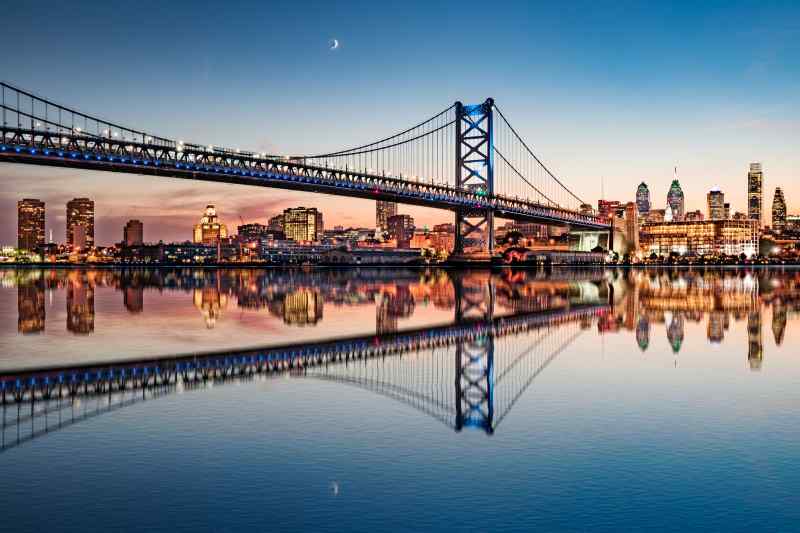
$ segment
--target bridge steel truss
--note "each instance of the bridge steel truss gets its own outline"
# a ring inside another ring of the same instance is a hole
[[[491,227],[493,217],[571,226],[578,229],[609,230],[609,224],[600,218],[556,205],[493,192],[491,170],[491,100],[477,106],[463,106],[459,125],[459,170],[456,184],[427,182],[352,167],[331,168],[312,158],[277,156],[181,142],[135,130],[70,109],[4,83],[0,83],[2,118],[0,129],[0,161],[211,181],[298,190],[417,205],[450,210],[458,213],[460,242],[475,231],[467,222],[476,213],[489,221],[477,225]],[[479,161],[489,162],[482,173]],[[490,238],[483,248],[492,250]]]

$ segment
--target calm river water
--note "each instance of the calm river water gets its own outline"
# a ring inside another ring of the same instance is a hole
[[[4,400],[0,430],[0,508],[4,531],[436,531],[629,531],[797,531],[800,516],[800,270],[624,270],[482,271],[378,269],[370,270],[0,269],[0,384]]]

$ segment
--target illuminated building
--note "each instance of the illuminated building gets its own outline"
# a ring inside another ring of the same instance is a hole
[[[628,202],[625,207],[624,216],[624,230],[628,248],[634,252],[639,248],[639,222],[638,218],[639,212],[637,203],[632,202]]]
[[[389,230],[388,225],[388,221],[390,217],[397,215],[397,203],[385,201],[376,201],[376,229],[382,232],[386,232]]]
[[[667,197],[667,203],[671,209],[673,220],[678,221],[683,220],[685,212],[684,194],[676,175],[671,184]]]
[[[762,202],[763,180],[763,174],[762,167],[760,163],[755,162],[750,164],[750,169],[748,173],[748,211],[747,215],[750,220],[754,220],[758,222],[759,228],[762,222]]]
[[[284,231],[286,239],[293,240],[297,242],[306,242],[319,241],[322,239],[324,230],[322,213],[315,208],[296,207],[284,210],[283,217],[283,221]]]
[[[666,256],[674,252],[679,254],[714,255],[737,255],[744,254],[749,257],[758,251],[759,240],[758,227],[754,221],[744,220],[714,220],[710,221],[694,221],[654,223],[646,223],[641,227],[641,249],[647,254],[655,253],[657,255]]]
[[[94,247],[94,202],[87,198],[76,198],[67,203],[66,214],[66,230],[67,246],[82,250]],[[76,232],[79,232],[78,238],[78,242],[76,242]],[[79,225],[82,229],[76,229]]]
[[[642,182],[638,187],[636,193],[636,205],[640,216],[643,217],[650,211],[651,206],[649,189],[646,183]]]
[[[396,240],[397,244],[397,248],[409,248],[414,234],[414,220],[410,215],[404,214],[395,215],[387,219],[388,231],[391,238]]]
[[[284,214],[279,214],[272,217],[268,220],[267,227],[270,231],[284,233]]]
[[[645,220],[645,222],[653,224],[654,223],[663,223],[665,220],[665,209],[655,209],[649,211]]]
[[[17,230],[18,248],[25,250],[32,251],[36,250],[44,246],[45,242],[45,203],[37,199],[23,199],[17,203],[18,211],[18,226]]]
[[[201,218],[199,223],[194,226],[193,235],[193,243],[211,245],[216,244],[219,240],[227,238],[227,229],[226,225],[220,222],[213,204],[208,204],[204,214]]]
[[[714,187],[707,194],[707,212],[709,220],[723,220],[728,218],[725,213],[725,208],[724,195],[718,187]]]
[[[602,200],[598,200],[598,207],[597,211],[599,217],[606,219],[610,219],[614,216],[621,205],[619,201],[614,201],[604,200],[600,199]]]
[[[270,231],[267,226],[257,223],[239,225],[237,228],[237,234],[240,242],[245,243],[257,243],[261,241],[269,240],[273,234]]]
[[[781,187],[777,187],[774,194],[772,206],[772,229],[777,232],[781,232],[785,230],[786,226],[786,204]]]
[[[730,203],[725,202],[723,212],[723,219],[727,219],[726,220],[731,218],[731,214]]]
[[[125,246],[141,246],[143,243],[143,223],[138,220],[129,220],[124,227],[123,236],[123,242]]]
[[[687,212],[684,216],[684,221],[704,221],[704,216],[701,210],[696,210]]]

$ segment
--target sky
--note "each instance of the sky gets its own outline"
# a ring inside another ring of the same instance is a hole
[[[579,196],[595,205],[603,187],[606,198],[633,201],[637,184],[647,181],[656,207],[664,203],[675,165],[690,209],[705,209],[705,193],[719,185],[734,210],[745,211],[746,175],[750,161],[761,161],[765,172],[765,212],[769,211],[775,186],[784,188],[790,213],[800,207],[800,2],[783,2],[549,2],[268,2],[29,2],[0,1],[3,42],[19,45],[0,53],[0,79],[85,112],[178,140],[276,153],[321,153],[374,140],[417,123],[456,101],[480,102],[492,96],[542,160]],[[36,196],[48,205],[47,225],[58,242],[64,239],[65,201],[87,195],[96,201],[96,232],[99,245],[120,241],[124,222],[132,217],[145,221],[145,240],[187,240],[206,203],[215,203],[222,218],[232,229],[242,221],[260,223],[288,206],[311,205],[322,208],[326,224],[374,226],[374,202],[282,190],[19,165],[0,164],[0,244],[15,242],[16,200]],[[451,220],[448,212],[401,205],[422,226]],[[329,40],[338,39],[341,47],[330,51]]]

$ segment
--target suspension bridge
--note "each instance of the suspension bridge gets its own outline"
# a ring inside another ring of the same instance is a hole
[[[473,106],[456,102],[422,122],[380,140],[332,152],[307,155],[275,155],[174,140],[89,115],[5,83],[0,83],[2,122],[0,133],[0,161],[160,176],[271,187],[402,203],[449,210],[455,214],[456,239],[453,257],[468,261],[486,261],[495,256],[494,218],[570,227],[574,230],[614,232],[608,220],[595,215],[577,195],[542,162],[491,98]]]

